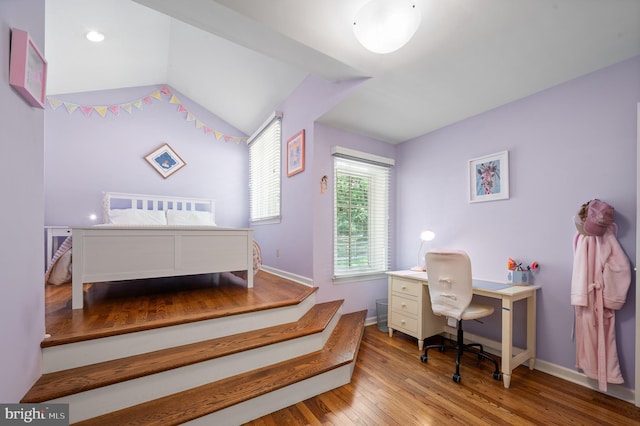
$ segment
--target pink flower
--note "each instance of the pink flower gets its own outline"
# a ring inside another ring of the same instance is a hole
[[[507,266],[508,270],[517,271],[523,271],[525,270],[530,271],[534,271],[540,268],[538,261],[534,261],[531,265],[527,266],[526,267],[522,266],[522,262],[519,263],[515,260],[511,258],[508,258],[508,261]]]

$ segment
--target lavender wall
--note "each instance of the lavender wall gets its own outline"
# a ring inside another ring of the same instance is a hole
[[[132,112],[120,111],[118,115],[108,112],[102,117],[94,111],[88,117],[77,109],[71,114],[64,105],[54,109],[48,107],[45,114],[46,135],[45,182],[45,224],[50,225],[92,225],[88,215],[96,213],[101,221],[101,199],[103,191],[202,197],[216,199],[216,222],[220,226],[248,227],[248,152],[246,143],[216,139],[213,133],[205,133],[204,128],[196,128],[196,120],[187,120],[187,113],[178,111],[178,104],[171,103],[168,95],[160,95],[161,100],[153,99],[151,104],[142,103],[142,110],[132,107]],[[62,101],[79,105],[117,105],[144,98],[165,86],[151,86],[124,89],[54,96]],[[164,143],[168,143],[187,165],[165,180],[145,161],[145,156]],[[192,116],[213,130],[229,136],[246,136],[175,90],[171,89],[176,97]]]
[[[313,235],[314,257],[314,284],[318,289],[318,299],[323,301],[344,299],[343,310],[347,312],[368,309],[368,317],[376,314],[376,299],[387,298],[387,278],[336,284],[332,282],[333,268],[333,159],[331,155],[331,147],[337,145],[372,154],[395,159],[396,146],[369,138],[319,124],[316,124],[314,133],[315,137],[315,144],[313,154],[316,173],[316,179],[313,183],[312,190],[314,197],[314,231]],[[320,177],[327,175],[329,179],[329,190],[322,195],[319,190]],[[391,175],[391,181],[393,186],[397,167],[393,167]],[[395,223],[396,212],[391,211],[391,223]],[[395,203],[394,196],[392,191],[390,202],[392,207]],[[393,245],[394,238],[392,230],[391,235]]]
[[[40,343],[44,337],[43,246],[43,194],[44,114],[42,110],[29,106],[18,93],[9,86],[10,33],[12,28],[26,30],[44,53],[44,0],[2,0],[0,7],[0,126],[4,163],[0,170],[0,189],[4,198],[0,219],[4,225],[2,238],[12,244],[3,250],[0,259],[0,324],[0,402],[17,403],[40,375]]]
[[[315,148],[314,121],[361,84],[363,80],[355,80],[343,82],[328,82],[310,75],[300,85],[276,110],[283,112],[282,131],[282,151],[281,220],[279,224],[254,225],[254,238],[260,244],[264,264],[279,270],[309,278],[313,277],[314,251],[314,228],[317,212],[314,205],[314,196],[317,192],[322,175],[328,173],[317,171]],[[303,128],[305,132],[305,171],[287,178],[286,159],[286,141]]]
[[[537,320],[537,343],[539,359],[571,369],[575,366],[575,343],[572,339],[573,311],[570,301],[573,238],[576,232],[572,219],[582,203],[598,197],[616,207],[615,220],[619,227],[619,240],[630,259],[636,259],[636,106],[640,99],[640,56],[399,145],[397,153],[397,269],[413,266],[420,229],[430,226],[437,233],[431,247],[460,248],[469,251],[475,276],[499,280],[506,280],[506,260],[510,257],[528,262],[536,260],[542,265],[535,281],[542,286],[538,299]],[[510,157],[510,200],[468,204],[467,163],[468,159],[509,149]],[[616,313],[616,330],[620,362],[627,387],[634,387],[635,284],[631,285],[624,308]],[[485,335],[495,334],[498,312],[493,319],[482,326],[471,325],[466,327]],[[525,331],[518,331],[516,336],[522,341]],[[523,330],[522,319],[518,319],[518,328]]]
[[[391,158],[395,158],[395,146],[387,143],[315,123],[327,111],[360,85],[366,83],[367,79],[338,82],[328,82],[311,75],[276,109],[283,112],[282,220],[279,224],[255,225],[255,237],[262,249],[263,263],[267,266],[313,280],[313,286],[318,288],[318,301],[344,299],[343,312],[368,309],[370,316],[375,314],[375,300],[387,297],[387,279],[370,280],[334,285],[332,280],[333,268],[332,258],[333,248],[333,193],[331,189],[333,177],[333,159],[330,152],[331,146],[338,145]],[[305,171],[289,178],[286,174],[286,141],[301,129],[305,129],[306,162]],[[325,174],[329,179],[329,191],[320,194],[320,181]]]

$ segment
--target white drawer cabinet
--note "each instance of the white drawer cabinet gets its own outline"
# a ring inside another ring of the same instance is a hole
[[[426,282],[426,274],[407,271],[389,272],[388,322],[389,336],[392,337],[395,330],[417,338],[419,350],[423,350],[424,339],[442,332],[445,319],[432,313],[430,299]]]

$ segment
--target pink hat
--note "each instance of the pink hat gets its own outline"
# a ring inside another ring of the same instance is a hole
[[[583,228],[586,233],[590,235],[601,236],[605,233],[606,229],[613,223],[614,208],[610,205],[594,198],[589,204],[586,218],[584,221]]]
[[[579,215],[575,215],[574,217],[574,221],[577,231],[581,234],[589,236],[584,230],[583,225],[584,227],[584,223],[581,219]]]

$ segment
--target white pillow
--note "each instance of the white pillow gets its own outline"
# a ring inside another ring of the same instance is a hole
[[[130,225],[168,225],[164,211],[155,211],[135,209],[115,209],[109,211],[109,224]]]
[[[202,211],[167,210],[166,214],[167,218],[167,224],[171,226],[180,225],[211,226],[215,226],[215,222],[210,212]]]

